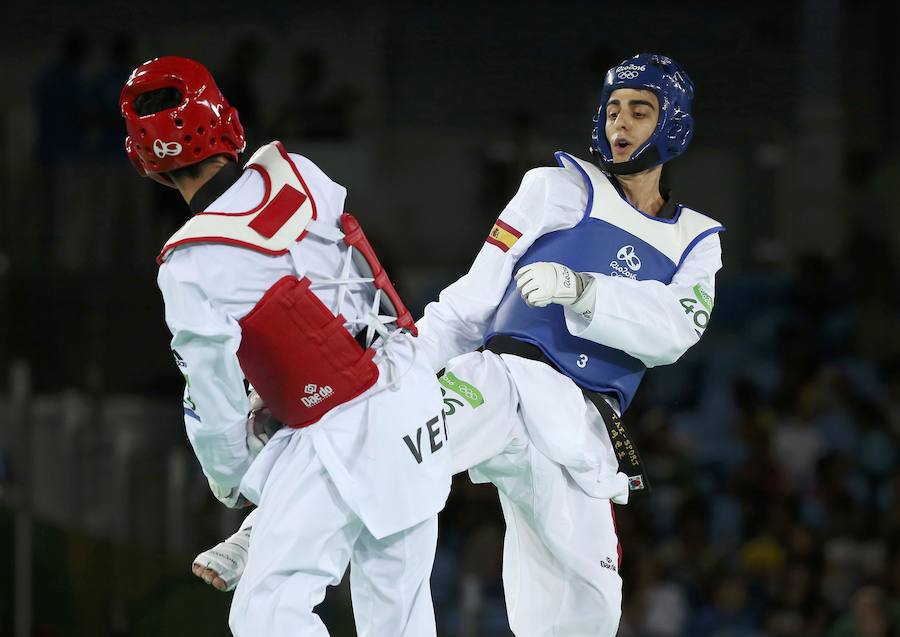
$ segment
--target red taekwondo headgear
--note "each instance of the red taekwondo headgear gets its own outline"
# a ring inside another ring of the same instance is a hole
[[[121,112],[126,121],[127,136],[125,146],[130,160],[142,176],[148,176],[168,186],[175,186],[164,173],[197,163],[213,155],[224,154],[235,160],[245,146],[244,132],[236,109],[230,106],[208,70],[201,64],[191,59],[173,56],[151,59],[134,70],[125,85],[120,96]],[[134,100],[140,95],[163,88],[177,89],[181,97],[181,103],[155,113],[142,116],[134,110]]]

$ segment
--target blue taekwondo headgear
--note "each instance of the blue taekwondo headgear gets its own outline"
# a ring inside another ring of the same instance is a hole
[[[610,69],[605,77],[598,113],[594,118],[595,126],[592,133],[591,151],[605,171],[615,174],[633,174],[663,163],[681,154],[687,147],[693,135],[693,118],[690,111],[694,92],[693,83],[683,69],[673,59],[657,54],[639,54]],[[622,88],[644,89],[653,91],[658,98],[660,107],[658,123],[654,132],[646,142],[635,150],[627,162],[614,163],[611,149],[604,130],[607,104],[613,91]]]

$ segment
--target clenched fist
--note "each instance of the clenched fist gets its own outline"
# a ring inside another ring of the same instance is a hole
[[[551,262],[536,262],[521,268],[516,272],[515,277],[518,290],[526,304],[533,307],[544,307],[552,303],[564,305],[570,305],[576,301],[582,291],[582,281],[578,274],[562,264]]]

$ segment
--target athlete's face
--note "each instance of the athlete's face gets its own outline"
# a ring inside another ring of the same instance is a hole
[[[655,129],[659,115],[659,102],[654,92],[644,89],[621,88],[612,92],[606,107],[605,120],[605,134],[612,151],[614,163],[628,161],[634,151],[650,138]]]

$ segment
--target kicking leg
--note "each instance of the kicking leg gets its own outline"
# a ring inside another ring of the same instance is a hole
[[[448,362],[444,374],[439,379],[444,397],[444,414],[452,457],[453,473],[460,473],[504,452],[524,435],[518,412],[518,395],[501,358],[492,352],[475,352],[457,357]]]

